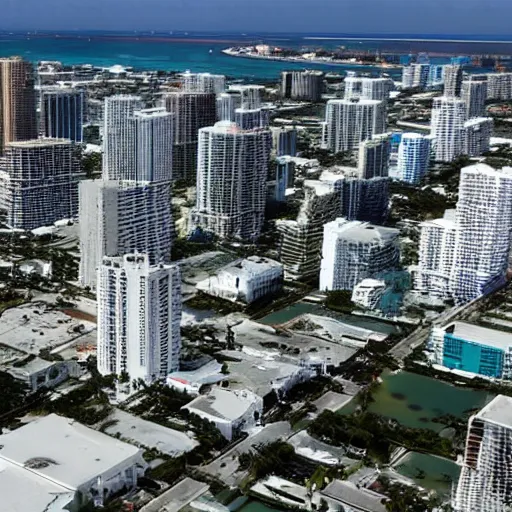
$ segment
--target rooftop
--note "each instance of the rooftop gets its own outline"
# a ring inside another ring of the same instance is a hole
[[[6,148],[27,148],[46,147],[50,147],[60,145],[70,145],[73,143],[68,139],[58,139],[47,138],[43,139],[36,139],[13,142],[6,143]]]
[[[501,349],[508,349],[508,347],[512,346],[512,334],[488,328],[483,327],[473,324],[456,321],[449,324],[443,328],[446,332],[447,328],[453,327],[453,337],[460,338],[472,342]]]
[[[247,258],[239,260],[229,264],[218,271],[223,272],[240,277],[249,277],[266,271],[273,268],[282,268],[282,264],[278,262],[268,258],[256,256],[251,256]]]
[[[257,401],[261,399],[249,390],[234,391],[223,389],[215,386],[207,395],[202,395],[198,397],[184,407],[192,412],[196,410],[214,417],[223,419],[229,421],[233,421],[243,416],[250,407]]]
[[[208,491],[209,485],[192,479],[187,477],[142,508],[140,512],[177,512],[189,504],[204,493]]]
[[[507,428],[512,429],[512,398],[504,395],[498,395],[488,404],[476,414],[476,417],[485,420],[498,424]]]
[[[34,421],[16,430],[0,436],[0,462],[7,461],[29,469],[34,473],[70,490],[74,490],[117,465],[129,459],[141,459],[142,451],[133,446],[91,429],[73,420],[52,414]]]
[[[385,240],[393,240],[399,236],[399,230],[391,228],[386,228],[381,226],[373,225],[367,222],[355,221],[349,221],[345,218],[339,218],[334,221],[326,224],[324,227],[336,232],[341,238],[355,242],[367,243]]]
[[[472,118],[465,122],[465,125],[466,127],[478,125],[485,122],[493,122],[492,118],[478,117],[480,118]]]
[[[320,493],[325,496],[346,504],[358,511],[371,512],[386,512],[386,507],[381,503],[385,496],[363,488],[357,488],[353,483],[345,481],[335,480]]]

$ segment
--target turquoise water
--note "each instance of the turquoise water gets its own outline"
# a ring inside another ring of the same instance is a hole
[[[51,37],[47,38],[4,36],[0,38],[0,57],[14,55],[19,55],[34,62],[42,60],[58,60],[67,65],[86,64],[102,67],[107,67],[117,64],[127,67],[143,69],[174,71],[213,72],[233,77],[261,79],[276,79],[283,69],[304,69],[304,64],[232,57],[224,54],[220,51],[237,43],[232,41],[205,40],[192,40],[188,42],[167,40],[143,39],[138,40],[114,38],[110,39],[84,37]],[[306,67],[341,73],[349,69],[378,73],[380,68],[356,66],[332,66],[311,64]],[[393,70],[398,76],[401,70]]]
[[[410,452],[393,468],[402,475],[413,479],[417,484],[426,489],[433,490],[442,495],[448,497],[452,488],[452,484],[456,484],[460,475],[460,467],[454,462],[440,457],[414,452]]]
[[[400,372],[396,374],[384,372],[382,383],[374,394],[374,400],[368,408],[370,412],[394,419],[406,427],[417,428],[427,428],[439,432],[445,427],[441,424],[431,420],[447,413],[462,418],[468,411],[481,408],[489,402],[495,396],[487,392],[455,387],[439,380],[407,372]],[[357,406],[352,402],[346,407],[340,410],[340,414],[351,414]]]

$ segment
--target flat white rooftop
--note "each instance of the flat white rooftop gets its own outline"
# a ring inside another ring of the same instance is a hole
[[[512,429],[512,398],[504,395],[498,395],[486,406],[475,415],[477,417],[483,420],[498,424],[504,427]]]
[[[454,327],[453,332],[453,336],[468,341],[484,345],[501,349],[506,349],[512,345],[512,334],[501,331],[478,326],[477,325],[456,321],[444,327],[445,330],[450,327]]]
[[[219,273],[228,273],[234,276],[245,278],[265,272],[271,269],[282,269],[283,267],[281,263],[264,257],[250,256],[248,258],[236,261],[219,270]]]
[[[142,452],[138,448],[91,429],[75,421],[51,413],[16,430],[0,436],[0,462],[4,460],[26,468],[58,485],[63,486],[70,490],[76,490],[82,485],[130,459],[136,459]]]

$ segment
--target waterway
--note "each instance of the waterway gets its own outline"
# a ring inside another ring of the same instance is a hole
[[[402,475],[412,479],[420,486],[426,489],[435,491],[440,495],[448,497],[451,493],[452,485],[457,484],[460,474],[460,467],[453,461],[436,456],[413,452],[408,452],[393,468]]]
[[[256,321],[268,325],[279,325],[290,321],[304,314],[308,313],[323,316],[328,316],[347,324],[385,334],[390,334],[395,332],[399,332],[399,327],[390,322],[380,321],[375,319],[357,315],[343,314],[328,310],[322,306],[310,303],[299,302],[270,314]]]
[[[448,414],[462,418],[468,415],[470,411],[479,410],[494,398],[493,394],[481,391],[456,387],[444,382],[424,376],[403,371],[395,374],[386,370],[382,375],[382,383],[373,395],[374,400],[369,406],[368,411],[386,417],[392,418],[408,428],[426,428],[439,432],[445,427],[441,424],[431,421],[435,418]],[[340,414],[352,414],[357,406],[352,402],[340,410]]]

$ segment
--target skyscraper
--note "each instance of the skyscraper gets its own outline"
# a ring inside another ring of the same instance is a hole
[[[142,182],[107,180],[85,180],[80,183],[79,192],[80,196],[79,205],[80,249],[81,255],[79,273],[80,284],[96,289],[97,270],[104,256],[115,256],[138,252],[146,254],[151,265],[169,262],[173,233],[170,182]]]
[[[461,97],[465,103],[466,107],[466,115],[467,119],[482,117],[485,113],[485,103],[487,99],[487,92],[488,88],[487,77],[484,75],[474,75],[462,82]]]
[[[103,149],[103,175],[105,179],[124,179],[128,176],[133,175],[134,161],[133,154],[133,150],[135,142],[134,137],[133,123],[130,120],[133,116],[135,112],[143,109],[143,103],[140,97],[136,96],[121,95],[106,97],[104,104]]]
[[[366,99],[369,100],[386,101],[389,99],[389,95],[394,86],[392,79],[382,77],[376,78],[353,76],[349,75],[344,79],[345,89],[344,100]]]
[[[161,265],[151,266],[147,255],[134,253],[118,257],[105,257],[98,271],[98,369],[103,375],[128,373],[130,382],[142,379],[147,385],[179,369],[179,359],[181,346],[180,335],[181,307],[181,284],[179,267],[172,265]]]
[[[216,99],[217,121],[234,121],[235,110],[241,107],[241,95],[234,91],[233,92],[229,92],[218,94]]]
[[[41,112],[40,116],[41,132],[44,137],[69,139],[75,142],[79,143],[83,142],[84,107],[85,107],[84,96],[84,92],[76,89],[59,89],[43,89],[41,92]]]
[[[461,91],[463,76],[462,67],[459,65],[444,65],[444,97],[458,97],[461,95]]]
[[[324,72],[312,70],[307,70],[303,71],[288,71],[282,73],[281,90],[281,94],[283,98],[289,98],[298,101],[302,101],[317,102],[321,100],[323,89]]]
[[[334,152],[341,152],[356,149],[362,141],[370,139],[375,135],[381,134],[385,132],[386,120],[386,110],[385,103],[377,100],[328,100],[326,110],[326,121],[324,127],[325,132],[324,137],[324,146]]]
[[[349,221],[345,218],[339,218],[324,225],[324,230],[321,267],[320,276],[320,290],[352,290],[357,283],[378,273],[395,268],[399,261],[399,252],[398,243],[399,231],[395,229],[382,227],[356,221]]]
[[[29,230],[44,226],[51,226],[58,220],[73,219],[77,216],[78,182],[80,171],[80,162],[73,144],[70,140],[56,139],[38,139],[28,141],[8,143],[5,147],[3,162],[5,171],[0,173],[3,208],[7,213],[7,224],[13,228]]]
[[[34,81],[32,64],[18,57],[0,58],[0,156],[3,152],[7,143],[12,142],[37,139],[36,109],[36,100],[34,88]]]
[[[173,115],[169,113],[163,108],[152,109],[137,111],[129,121],[132,126],[134,137],[133,141],[134,163],[133,171],[124,176],[120,175],[121,179],[156,182],[157,181],[171,181],[172,177],[173,135]]]
[[[490,147],[490,139],[492,135],[494,123],[492,118],[473,118],[464,123],[464,142],[463,153],[471,157],[477,157],[489,151]]]
[[[269,110],[260,108],[252,110],[244,109],[245,108],[240,108],[235,110],[234,119],[235,123],[243,130],[248,130],[260,128],[267,128],[269,124],[270,119]]]
[[[195,93],[218,94],[225,92],[225,75],[218,75],[207,73],[193,73],[187,72],[182,75],[183,85],[183,91],[189,93]]]
[[[416,63],[412,64],[413,76],[413,87],[421,89],[425,89],[428,84],[428,82],[430,71],[430,63]]]
[[[512,167],[495,170],[484,163],[462,168],[459,189],[459,196],[456,212],[456,236],[453,267],[451,275],[451,291],[457,304],[468,302],[492,290],[504,281],[508,265],[511,238],[512,220]]]
[[[487,75],[488,81],[488,86],[487,99],[492,100],[502,100],[506,101],[512,99],[512,73],[491,73]]]
[[[451,161],[464,152],[464,124],[466,120],[466,109],[464,101],[459,98],[443,97],[434,98],[431,126],[432,130],[432,135],[435,139],[435,160],[448,162]]]
[[[201,128],[213,125],[216,121],[216,94],[204,92],[172,92],[163,96],[162,103],[166,110],[174,115],[173,174],[173,180],[186,180],[192,183],[196,178],[198,133]]]
[[[263,226],[266,197],[266,185],[272,142],[272,136],[270,130],[242,130],[235,123],[219,122],[212,127],[202,128],[199,132],[197,185],[197,198],[196,207],[192,213],[192,224],[223,238],[231,238],[251,240],[257,239]]]
[[[414,86],[414,69],[411,65],[409,66],[404,66],[402,70],[402,76],[401,87],[403,90],[412,89]]]
[[[403,133],[398,152],[398,156],[397,173],[402,181],[414,184],[418,184],[426,174],[429,167],[431,142],[430,137],[414,133]]]
[[[415,275],[414,288],[418,291],[436,297],[446,299],[450,297],[450,277],[452,271],[455,247],[456,233],[455,210],[447,210],[443,218],[424,222],[420,226],[421,230],[419,250],[419,261]]]
[[[372,139],[364,141],[360,144],[358,164],[359,176],[364,179],[369,179],[377,177],[388,177],[389,163],[391,147],[389,134],[374,136]]]
[[[273,139],[273,152],[277,157],[286,156],[296,156],[297,150],[296,151],[297,143],[297,130],[293,127],[270,127]]]
[[[512,499],[512,467],[510,463],[510,454],[512,450],[512,398],[503,395],[499,395],[479,412],[473,416],[469,420],[464,461],[455,496],[452,506],[456,512],[503,512],[507,510]]]

